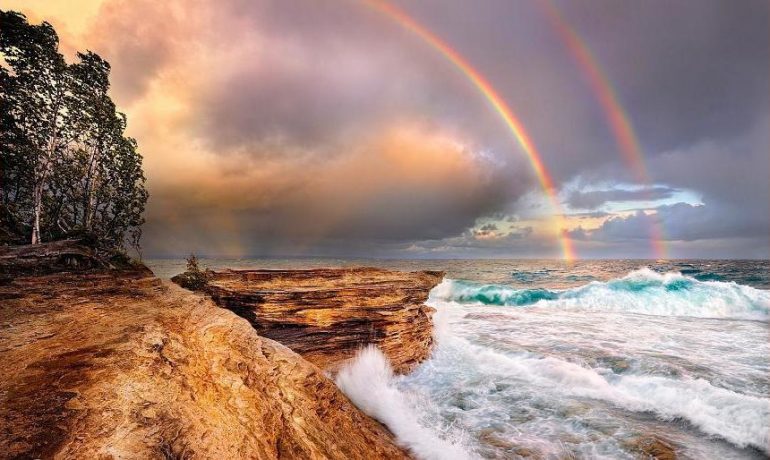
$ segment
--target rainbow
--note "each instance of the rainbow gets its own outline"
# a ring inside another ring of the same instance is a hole
[[[652,184],[644,159],[640,143],[631,123],[629,115],[624,109],[615,90],[596,58],[588,47],[586,43],[568,23],[551,0],[541,0],[539,4],[555,30],[576,62],[597,98],[600,105],[607,116],[608,121],[622,155],[640,183],[648,187]],[[667,253],[662,226],[654,215],[649,228],[651,246],[656,258],[665,260]]]
[[[538,180],[554,211],[563,258],[568,261],[574,260],[576,255],[572,242],[568,235],[566,230],[564,213],[557,196],[553,180],[547,170],[540,154],[530,136],[525,129],[521,121],[485,77],[478,71],[461,55],[440,38],[420,24],[401,9],[383,0],[363,0],[364,4],[392,19],[406,29],[420,38],[438,52],[456,67],[471,82],[490,104],[503,121],[527,157],[536,175]]]

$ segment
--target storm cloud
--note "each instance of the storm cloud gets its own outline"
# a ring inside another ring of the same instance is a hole
[[[510,256],[558,256],[557,236],[568,229],[582,256],[648,256],[649,222],[659,222],[675,256],[770,256],[768,197],[770,105],[770,5],[764,0],[645,1],[555,2],[557,7],[594,52],[639,138],[651,183],[640,183],[620,151],[600,103],[536,0],[519,2],[446,0],[394,1],[466,58],[517,113],[540,152],[560,200],[571,213],[558,223],[525,155],[492,107],[462,73],[426,43],[394,21],[357,1],[321,2],[309,0],[169,0],[95,0],[86,21],[79,12],[10,0],[6,6],[52,22],[61,31],[65,49],[93,49],[111,62],[114,99],[129,116],[129,131],[140,143],[151,193],[143,242],[147,255],[209,254],[244,255]],[[649,208],[633,212],[614,212],[608,204],[634,202]],[[699,202],[672,202],[682,190],[701,198]]]

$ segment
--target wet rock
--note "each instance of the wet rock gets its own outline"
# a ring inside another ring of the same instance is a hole
[[[484,444],[494,447],[498,449],[502,449],[509,450],[515,448],[516,446],[513,442],[506,440],[500,437],[498,433],[494,430],[490,429],[485,429],[480,432],[479,437],[479,441]]]
[[[621,374],[625,372],[630,368],[630,364],[627,359],[621,357],[613,356],[609,356],[605,357],[599,357],[595,360],[609,367],[615,374]]]
[[[624,442],[624,447],[628,450],[639,454],[641,458],[659,460],[676,460],[677,456],[673,445],[669,442],[661,438],[654,436],[641,436]]]
[[[479,434],[479,442],[490,449],[484,449],[484,457],[489,458],[512,459],[530,459],[535,460],[543,458],[542,453],[536,450],[522,446],[511,440],[505,439],[495,429],[490,428],[481,430]]]

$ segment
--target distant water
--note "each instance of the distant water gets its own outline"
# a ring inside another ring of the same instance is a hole
[[[407,377],[393,377],[378,350],[367,350],[337,381],[357,405],[389,426],[401,442],[423,458],[511,458],[534,453],[546,458],[638,458],[632,447],[642,437],[656,436],[673,445],[684,457],[723,459],[768,458],[770,447],[770,261],[581,261],[570,265],[557,261],[419,261],[300,259],[275,260],[233,260],[211,259],[203,261],[212,268],[297,268],[366,265],[405,270],[430,269],[447,271],[446,280],[431,292],[429,304],[436,308],[436,346],[432,358]],[[159,276],[168,277],[183,270],[183,261],[147,261]]]

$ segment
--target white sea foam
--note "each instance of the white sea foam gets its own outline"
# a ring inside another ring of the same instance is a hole
[[[445,439],[439,436],[432,427],[421,425],[416,409],[405,394],[396,387],[392,370],[387,358],[375,346],[368,346],[359,352],[356,358],[340,371],[336,379],[337,386],[364,412],[386,425],[396,437],[398,443],[409,450],[418,458],[428,460],[441,459],[458,460],[473,458],[463,446],[460,440]]]
[[[510,376],[528,383],[548,393],[589,398],[607,401],[619,407],[636,412],[651,412],[664,421],[682,417],[705,433],[723,438],[739,447],[753,446],[770,454],[770,400],[741,394],[717,387],[702,379],[679,379],[647,375],[623,375],[609,374],[603,375],[592,369],[553,357],[536,357],[529,355],[509,355],[469,343],[463,339],[453,338],[452,348],[459,351],[466,364],[475,368],[475,372],[484,375]]]

